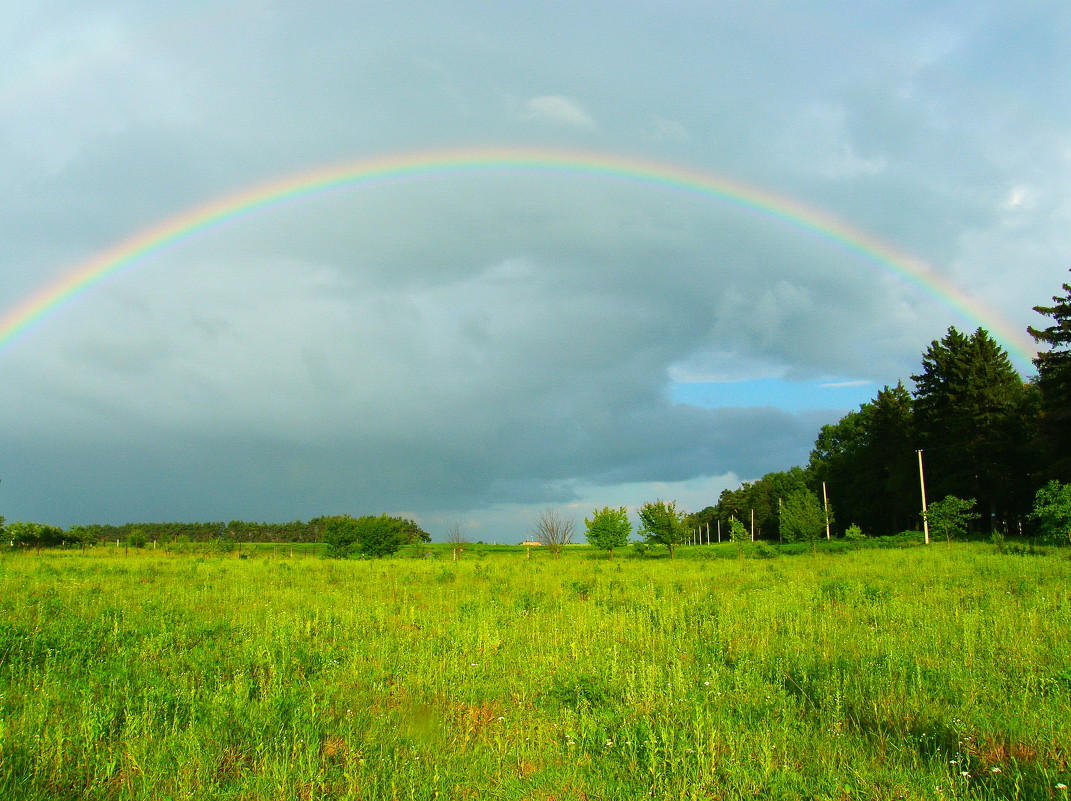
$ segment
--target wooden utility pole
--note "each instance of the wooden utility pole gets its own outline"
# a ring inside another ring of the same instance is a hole
[[[719,544],[722,542],[721,532],[720,517],[717,521],[717,540]]]
[[[825,481],[822,482],[823,496],[823,501],[824,513],[826,528],[827,540],[831,540],[828,504],[828,500]]]
[[[754,542],[755,540],[755,523],[754,510],[752,507],[751,512],[751,541]]]
[[[919,469],[922,506],[922,512],[924,536],[925,545],[930,545],[930,539],[927,516],[927,507],[923,466],[923,459],[922,455],[923,451],[917,449]]]

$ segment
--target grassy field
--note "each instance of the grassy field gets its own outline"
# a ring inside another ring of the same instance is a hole
[[[268,546],[225,555],[95,548],[88,553],[7,553],[0,558],[0,799],[315,799],[964,798],[1066,799],[1071,778],[1071,565],[1066,550],[1039,555],[1003,555],[987,544],[942,545],[738,560],[730,548],[682,548],[678,559],[616,558],[577,548],[556,561],[518,548],[468,552],[456,564],[438,547],[431,558],[342,562]]]

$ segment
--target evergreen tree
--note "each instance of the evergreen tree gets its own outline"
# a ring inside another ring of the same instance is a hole
[[[874,400],[862,405],[858,411],[849,413],[837,423],[822,427],[811,454],[809,466],[815,490],[826,481],[830,496],[842,520],[855,522],[871,533],[882,535],[896,533],[913,524],[920,506],[915,465],[916,438],[912,397],[899,382],[896,387],[884,387]]]
[[[884,387],[872,402],[867,421],[865,461],[878,477],[877,491],[870,499],[871,518],[867,527],[867,531],[893,534],[913,526],[921,507],[917,474],[916,438],[912,397],[900,381],[895,387]]]
[[[1062,297],[1053,296],[1053,306],[1035,306],[1034,311],[1051,318],[1054,323],[1043,330],[1028,326],[1028,331],[1037,343],[1047,345],[1049,349],[1038,353],[1034,363],[1038,370],[1037,385],[1041,394],[1041,421],[1042,443],[1047,456],[1046,477],[1071,482],[1071,285],[1064,283],[1062,287],[1066,294]]]
[[[1021,519],[1030,509],[1030,490],[1025,472],[1031,422],[1029,396],[1005,351],[981,328],[968,338],[952,327],[941,341],[934,341],[923,356],[922,374],[911,376],[915,382],[915,416],[921,447],[927,451],[927,492],[937,497],[952,495],[977,498],[979,507],[989,518],[991,524]]]

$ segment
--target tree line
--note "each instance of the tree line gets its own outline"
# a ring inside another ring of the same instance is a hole
[[[1006,351],[982,327],[968,335],[952,327],[923,353],[919,373],[911,375],[912,390],[901,381],[881,389],[873,399],[819,431],[807,465],[772,473],[722,493],[716,504],[688,517],[688,525],[700,530],[741,522],[756,539],[799,539],[801,532],[828,527],[831,535],[843,535],[852,528],[877,537],[923,527],[922,478],[934,518],[959,508],[960,519],[972,520],[979,530],[1009,536],[1038,533],[1048,524],[1037,509],[1071,505],[1071,285],[1064,283],[1064,295],[1053,297],[1053,305],[1033,307],[1052,324],[1027,330],[1043,349],[1034,360],[1037,376],[1025,381],[1014,368]]]
[[[252,542],[265,543],[317,543],[327,541],[331,530],[339,525],[336,521],[354,519],[344,516],[320,516],[307,521],[294,521],[282,523],[251,522],[234,520],[227,522],[200,522],[128,523],[120,525],[101,524],[79,525],[64,528],[38,523],[17,521],[4,525],[4,518],[0,516],[0,535],[6,538],[11,546],[36,547],[87,546],[102,542],[120,542],[131,547],[144,547],[151,543],[202,543],[211,542],[234,543]],[[431,540],[430,535],[412,520],[381,515],[378,519],[390,520],[401,535],[401,544]]]
[[[1064,283],[1064,296],[1054,296],[1052,305],[1033,307],[1052,324],[1027,330],[1042,349],[1034,360],[1038,376],[1024,381],[1004,350],[982,327],[967,335],[953,327],[926,349],[909,391],[902,380],[879,391],[875,398],[820,430],[806,465],[773,472],[722,492],[716,504],[690,515],[661,500],[639,507],[641,548],[664,544],[672,557],[678,544],[755,540],[803,541],[836,536],[858,539],[926,528],[949,540],[974,526],[996,537],[1037,534],[1057,541],[1071,537],[1071,285]],[[611,552],[629,543],[632,532],[625,507],[597,509],[585,523],[588,543]],[[546,512],[533,533],[556,554],[560,548],[562,521]]]

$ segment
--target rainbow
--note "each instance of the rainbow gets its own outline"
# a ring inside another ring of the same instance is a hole
[[[618,181],[679,192],[722,203],[750,212],[831,244],[907,281],[972,323],[988,329],[1019,363],[1028,366],[1033,355],[1031,342],[993,312],[917,260],[821,210],[747,184],[710,173],[654,161],[589,152],[523,148],[482,148],[474,149],[422,151],[333,164],[288,175],[219,198],[165,220],[96,255],[67,272],[62,279],[27,298],[0,316],[0,353],[23,334],[106,279],[191,238],[253,214],[335,191],[367,188],[379,184],[456,175],[496,173],[555,173]]]

